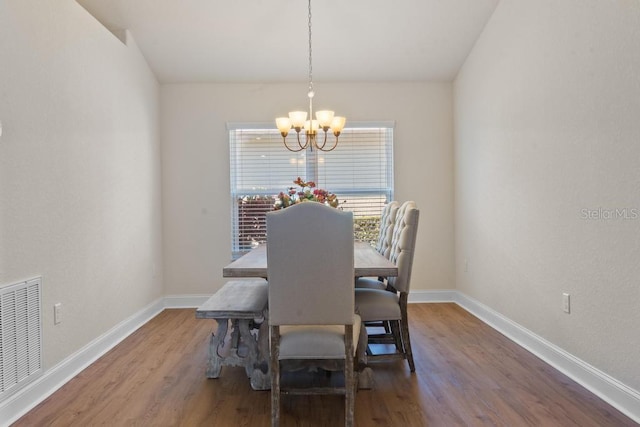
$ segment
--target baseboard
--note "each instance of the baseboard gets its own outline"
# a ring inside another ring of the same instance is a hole
[[[487,324],[537,356],[616,408],[636,422],[640,423],[640,393],[577,358],[479,302],[455,290],[417,290],[410,293],[409,303],[431,303],[454,302]],[[166,308],[194,308],[204,303],[210,295],[171,295],[160,299],[124,321],[54,367],[46,371],[42,377],[0,404],[0,427],[8,426],[30,410],[145,323]]]
[[[4,401],[0,403],[0,426],[4,427],[10,425],[53,393],[120,342],[159,313],[165,308],[165,298],[160,298],[137,313],[123,321],[101,336],[97,338],[55,366],[45,371],[41,377]]]
[[[198,294],[194,295],[169,295],[164,298],[164,304],[165,308],[196,308],[203,304],[212,294]]]
[[[435,303],[456,302],[457,296],[457,292],[453,290],[417,290],[409,292],[408,303]]]
[[[617,409],[636,422],[640,424],[640,392],[629,387],[546,340],[507,318],[490,308],[468,296],[456,291],[456,297],[455,302],[467,311],[474,315],[487,324],[575,381]]]

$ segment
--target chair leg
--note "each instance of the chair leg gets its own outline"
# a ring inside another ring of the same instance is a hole
[[[354,359],[353,326],[351,325],[345,325],[345,348],[346,352],[345,357],[344,373],[345,379],[345,427],[352,427],[354,423],[354,412],[356,379],[354,372]]]
[[[270,361],[271,381],[271,423],[272,427],[278,427],[280,419],[280,376],[279,353],[279,326],[271,326],[271,357]]]
[[[408,296],[405,292],[400,295],[401,320],[401,330],[403,342],[404,352],[410,368],[410,372],[415,372],[415,366],[412,353],[409,330],[407,308],[407,302]]]
[[[402,341],[401,331],[402,329],[400,321],[395,320],[386,322],[389,323],[391,331],[391,335],[394,341],[397,351],[403,354],[405,353]]]
[[[391,334],[391,329],[390,322],[388,321],[383,321],[382,323],[386,334]]]

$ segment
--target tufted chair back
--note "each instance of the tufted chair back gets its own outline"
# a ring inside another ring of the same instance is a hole
[[[414,201],[404,202],[397,212],[394,226],[389,259],[397,265],[398,269],[398,276],[388,278],[388,284],[392,286],[398,291],[408,293],[410,288],[411,275],[413,262],[419,217],[419,212]]]
[[[380,223],[379,235],[376,247],[376,250],[381,254],[387,258],[389,258],[393,233],[393,228],[397,212],[400,205],[397,201],[392,201],[385,205],[381,214]]]

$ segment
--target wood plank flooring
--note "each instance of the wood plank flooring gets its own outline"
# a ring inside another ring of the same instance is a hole
[[[633,426],[637,424],[586,390],[454,304],[409,304],[409,313],[416,372],[412,375],[404,361],[373,364],[375,381],[373,390],[361,390],[357,393],[355,412],[357,426]],[[270,426],[270,391],[252,391],[243,368],[223,367],[220,379],[206,379],[205,374],[209,336],[215,325],[215,320],[196,319],[194,309],[165,310],[15,423],[16,427],[27,426]],[[343,398],[338,396],[284,396],[282,410],[282,426],[341,426],[344,421]]]

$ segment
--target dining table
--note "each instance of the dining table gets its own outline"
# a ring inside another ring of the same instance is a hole
[[[397,276],[398,272],[397,266],[392,262],[386,258],[367,242],[359,241],[354,241],[354,277],[392,277]],[[267,244],[261,244],[223,268],[223,277],[267,278],[268,265],[267,262]]]
[[[377,251],[371,244],[361,241],[354,241],[354,282],[359,277],[393,277],[398,275],[398,269],[396,265]],[[261,278],[268,279],[267,244],[260,244],[239,258],[226,265],[223,269],[223,277],[232,278]],[[258,348],[258,353],[253,372],[250,377],[251,386],[255,390],[267,390],[271,387],[269,370],[268,315],[268,308],[264,314],[264,320],[257,325],[258,332],[256,337]],[[359,373],[359,388],[370,388],[373,380],[371,370],[368,366],[364,371]],[[361,344],[366,345],[366,329],[362,327]]]

